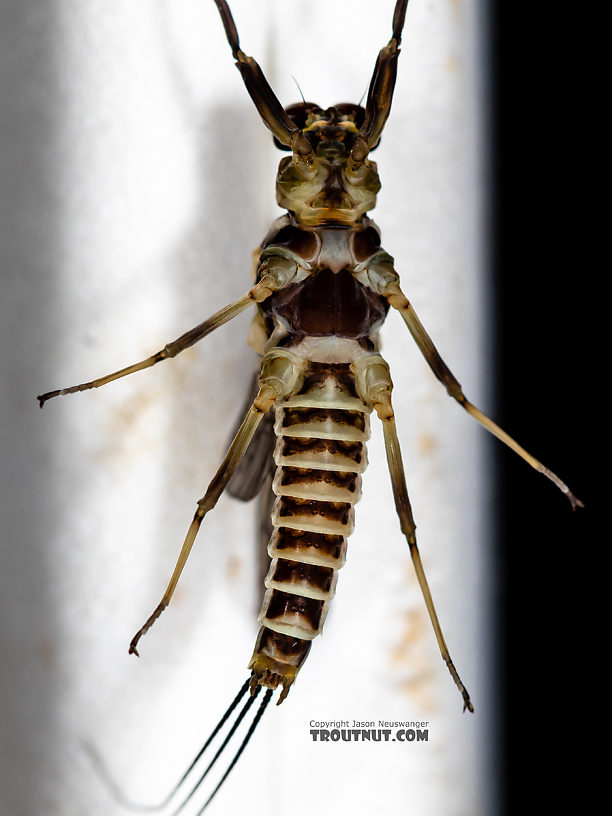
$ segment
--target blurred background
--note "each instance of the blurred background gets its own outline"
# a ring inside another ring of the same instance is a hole
[[[151,2],[49,0],[44,4],[0,5],[2,109],[2,486],[0,812],[17,816],[123,813],[88,760],[85,744],[95,745],[114,779],[131,799],[156,803],[179,776],[243,682],[256,634],[259,596],[254,509],[225,496],[206,520],[171,606],[141,644],[141,660],[127,656],[127,645],[163,593],[195,507],[223,454],[257,360],[245,344],[250,317],[243,315],[176,359],[101,390],[36,405],[36,394],[97,377],[144,358],[244,292],[250,284],[251,254],[276,216],[274,178],[280,155],[258,117],[236,72],[217,11],[210,0]],[[379,428],[374,420],[363,496],[333,609],[286,703],[270,711],[215,804],[218,813],[247,807],[255,815],[290,801],[292,813],[413,813],[422,816],[477,816],[502,813],[511,801],[510,722],[525,758],[541,723],[557,724],[552,689],[562,653],[548,654],[561,618],[574,615],[546,594],[572,582],[570,553],[585,529],[554,488],[494,442],[445,395],[395,314],[384,327],[382,352],[391,365],[399,430],[422,556],[451,654],[475,702],[476,714],[469,717],[441,661],[396,519]],[[408,10],[393,110],[375,158],[383,185],[374,215],[411,301],[467,396],[567,481],[579,496],[586,473],[579,400],[581,292],[567,287],[565,270],[573,245],[568,223],[546,218],[566,193],[552,147],[563,130],[549,127],[554,84],[536,25],[523,32],[514,14],[484,0],[412,0]],[[324,105],[357,100],[366,92],[378,50],[390,37],[393,2],[236,0],[232,6],[244,51],[256,57],[283,104],[305,97]],[[313,745],[309,722],[336,719],[428,721],[428,743]],[[521,763],[519,793],[531,765]]]

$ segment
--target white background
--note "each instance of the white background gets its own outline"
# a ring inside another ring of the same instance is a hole
[[[3,150],[2,387],[2,741],[0,812],[17,816],[106,816],[122,812],[88,761],[82,742],[93,742],[127,796],[155,803],[179,775],[244,680],[255,637],[258,606],[252,508],[224,496],[206,521],[170,608],[141,643],[141,660],[127,655],[128,642],[161,597],[195,507],[223,454],[255,362],[244,342],[250,318],[242,316],[176,359],[97,391],[53,401],[40,413],[35,394],[96,377],[146,357],[248,289],[252,252],[279,211],[273,200],[277,152],[242,86],[212,0],[49,0],[2,11]],[[266,814],[283,807],[297,814],[380,813],[425,816],[478,816],[491,812],[490,784],[495,778],[495,746],[489,725],[487,563],[481,542],[486,526],[489,481],[480,444],[484,433],[455,405],[429,371],[398,315],[390,315],[383,334],[383,354],[391,364],[400,436],[424,565],[452,655],[476,705],[476,715],[462,714],[460,698],[439,656],[395,514],[378,423],[374,420],[364,492],[332,611],[288,700],[271,710],[210,812]],[[375,158],[383,184],[375,216],[411,302],[470,399],[487,411],[489,395],[480,376],[486,356],[480,225],[483,202],[477,1],[412,0],[408,10],[393,110]],[[293,75],[307,98],[323,106],[359,99],[366,90],[377,53],[390,36],[393,2],[234,0],[232,6],[244,51],[256,57],[284,105],[299,99]],[[428,744],[312,744],[309,720],[428,720]]]

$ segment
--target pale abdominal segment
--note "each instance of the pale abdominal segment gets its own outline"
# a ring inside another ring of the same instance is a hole
[[[272,561],[265,581],[266,591],[259,619],[262,627],[250,665],[256,681],[273,687],[280,683],[284,688],[279,702],[284,698],[310,648],[310,641],[321,632],[337,582],[338,571],[345,563],[348,537],[354,528],[354,506],[361,496],[361,475],[367,463],[365,443],[369,437],[369,414],[371,410],[357,392],[355,376],[349,363],[307,362],[299,390],[276,407],[275,429],[277,440],[274,457],[277,467],[272,486],[276,497],[272,515],[274,529],[267,549]],[[320,352],[326,345],[334,352],[334,337],[321,344]],[[360,347],[356,342],[353,349],[359,354]]]

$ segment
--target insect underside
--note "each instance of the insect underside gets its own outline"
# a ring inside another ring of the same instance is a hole
[[[251,673],[205,745],[160,808],[168,804],[220,729],[231,722],[229,733],[208,766],[176,812],[184,807],[227,745],[263,687],[266,692],[245,737],[221,779],[199,812],[209,804],[244,750],[276,688],[281,687],[277,704],[285,699],[327,615],[354,522],[354,507],[360,496],[371,413],[381,421],[395,504],[440,651],[468,711],[474,709],[446,646],[420,559],[395,424],[389,367],[378,351],[378,333],[390,307],[398,311],[436,377],[463,409],[566,493],[573,507],[581,505],[565,484],[466,399],[457,380],[446,366],[401,289],[393,258],[382,248],[378,229],[366,214],[375,206],[380,183],[376,167],[369,154],[378,144],[391,107],[401,38],[408,0],[396,0],[390,42],[379,52],[365,107],[343,103],[325,110],[306,101],[283,109],[256,62],[242,52],[233,18],[225,0],[215,0],[236,64],[258,112],[280,148],[291,152],[280,163],[276,182],[277,202],[287,212],[272,225],[260,248],[256,282],[246,294],[147,359],[99,379],[39,396],[41,408],[49,398],[98,387],[177,355],[250,306],[258,307],[249,339],[262,356],[258,386],[252,402],[215,476],[199,502],[164,597],[129,645],[135,655],[139,641],[169,604],[202,522],[225,489],[246,499],[259,490],[245,487],[241,474],[248,449],[251,461],[266,463],[274,446],[273,505],[268,553],[271,559],[259,621],[261,625],[248,668]]]

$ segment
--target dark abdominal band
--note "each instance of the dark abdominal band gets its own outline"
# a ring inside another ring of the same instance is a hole
[[[272,518],[274,530],[267,550],[273,561],[266,579],[266,592],[260,617],[261,627],[250,666],[258,683],[275,687],[279,684],[288,689],[308,653],[312,639],[320,633],[335,589],[338,569],[344,565],[348,537],[353,529],[355,504],[360,498],[361,474],[366,467],[365,443],[369,434],[368,410],[356,393],[353,373],[348,364],[309,362],[301,388],[277,409],[275,462],[277,466],[273,487],[276,497]]]

